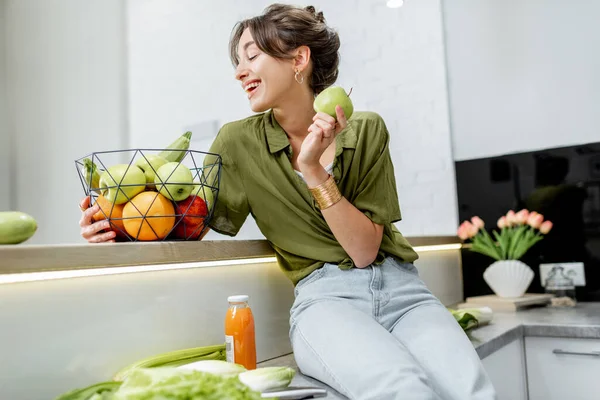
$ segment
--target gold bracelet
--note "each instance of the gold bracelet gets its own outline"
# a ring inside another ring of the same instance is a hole
[[[332,206],[341,200],[342,196],[331,174],[329,177],[325,182],[314,188],[309,189],[312,195],[315,199],[320,209],[323,210]]]

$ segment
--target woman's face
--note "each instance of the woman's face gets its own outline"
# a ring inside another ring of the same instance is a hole
[[[242,88],[248,97],[252,111],[257,112],[263,112],[282,104],[283,100],[293,94],[295,88],[294,85],[299,86],[294,79],[294,60],[282,60],[274,58],[261,51],[256,44],[249,29],[246,29],[241,36],[238,47],[239,64],[236,69],[235,78],[241,82]]]

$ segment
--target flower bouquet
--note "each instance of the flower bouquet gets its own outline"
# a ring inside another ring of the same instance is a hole
[[[541,240],[552,228],[552,222],[548,220],[544,221],[543,215],[524,209],[516,213],[512,209],[498,220],[497,224],[498,230],[493,231],[494,238],[486,231],[484,221],[478,216],[471,217],[471,221],[465,221],[459,226],[457,234],[462,241],[471,241],[471,250],[488,256],[497,260],[488,267],[484,273],[484,280],[499,297],[521,297],[527,290],[534,276],[533,270],[524,263],[519,260],[532,246]]]

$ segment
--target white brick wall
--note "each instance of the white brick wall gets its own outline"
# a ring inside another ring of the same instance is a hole
[[[10,190],[14,208],[32,215],[38,222],[38,230],[27,244],[48,244],[82,242],[78,222],[81,214],[76,204],[84,195],[75,167],[74,160],[91,152],[125,147],[126,132],[124,20],[123,3],[119,0],[110,0],[99,2],[84,2],[77,0],[5,0],[0,4],[5,12],[6,24],[0,23],[0,28],[6,35],[0,35],[0,40],[5,41],[6,92],[9,105],[6,115],[12,142],[12,183]],[[4,175],[0,172],[0,193],[5,193]],[[5,150],[1,150],[0,159],[5,160]],[[4,164],[0,164],[1,170],[5,171]]]
[[[544,1],[444,0],[449,90],[452,116],[452,130],[455,159],[461,160],[600,141],[600,30],[598,26],[600,2],[583,0],[575,1],[551,0]]]
[[[310,3],[323,10],[329,23],[340,32],[342,43],[342,59],[339,85],[353,89],[352,96],[356,109],[376,111],[384,117],[392,136],[391,145],[401,206],[404,219],[397,227],[406,235],[453,234],[456,224],[456,200],[449,128],[440,1],[436,0],[407,1],[401,9],[388,9],[383,1],[349,1],[319,0]],[[239,19],[257,14],[271,2],[232,0],[218,2],[129,0],[128,5],[130,145],[148,147],[164,145],[164,138],[203,121],[217,120],[220,125],[230,120],[249,116],[251,112],[237,82],[233,78],[233,70],[229,62],[227,44],[232,26]],[[250,218],[236,239],[246,239],[263,237]],[[201,143],[209,143],[215,132],[207,132]],[[209,238],[224,238],[211,232]]]

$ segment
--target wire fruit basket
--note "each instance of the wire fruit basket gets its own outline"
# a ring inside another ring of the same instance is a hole
[[[175,150],[168,149],[133,149],[95,152],[74,161],[85,195],[90,197],[90,206],[98,204],[100,210],[92,217],[93,222],[109,219],[110,229],[116,232],[116,241],[188,241],[200,239],[208,228],[218,196],[222,162],[220,155],[196,150]]]

